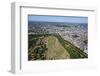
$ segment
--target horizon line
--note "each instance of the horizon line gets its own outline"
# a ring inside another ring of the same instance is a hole
[[[59,22],[47,21],[36,21],[28,20],[28,22],[47,22],[51,23],[49,22],[54,23],[80,23],[82,22]],[[88,24],[88,21],[87,23],[81,23],[83,24]]]

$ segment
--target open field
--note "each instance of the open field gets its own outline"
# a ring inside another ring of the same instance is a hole
[[[29,39],[28,37],[28,60],[48,60],[63,59],[76,59],[83,58],[87,58],[88,56],[87,54],[82,51],[84,50],[81,50],[69,42],[65,40],[58,34],[33,34],[35,35],[31,34],[33,35],[28,35]]]
[[[70,58],[70,56],[68,52],[66,50],[60,43],[58,39],[54,36],[50,36],[46,37],[48,42],[47,47],[48,47],[47,56],[46,54],[47,59],[65,59]]]

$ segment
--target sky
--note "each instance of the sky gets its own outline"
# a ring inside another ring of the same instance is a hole
[[[28,21],[39,21],[43,22],[41,21],[50,22],[59,22],[72,23],[88,23],[88,17],[84,17],[72,16],[50,16],[36,15],[29,15],[28,17]]]

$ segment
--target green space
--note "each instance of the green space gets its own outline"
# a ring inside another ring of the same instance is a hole
[[[36,34],[32,35],[33,34],[29,35],[28,36],[28,60],[48,60],[63,59],[76,59],[83,58],[87,58],[88,56],[87,54],[82,51],[84,50],[81,50],[69,42],[65,40],[58,34]]]

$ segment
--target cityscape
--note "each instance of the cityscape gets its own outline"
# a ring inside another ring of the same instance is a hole
[[[28,22],[28,59],[29,61],[36,60],[48,60],[65,59],[73,59],[88,58],[88,27],[87,18],[79,17],[67,17],[65,22],[64,19],[65,21],[65,17],[60,17],[55,18],[57,17],[51,16],[53,17],[50,16],[44,17],[44,21],[42,18],[41,21],[37,19],[38,20],[33,20],[37,17],[34,18],[34,16],[31,16]],[[55,19],[56,18],[56,22],[55,20],[54,22],[53,18]],[[39,17],[38,15],[37,18]],[[57,18],[58,18],[58,22],[57,19]],[[82,21],[83,19],[83,23]],[[41,19],[41,16],[40,17]]]

